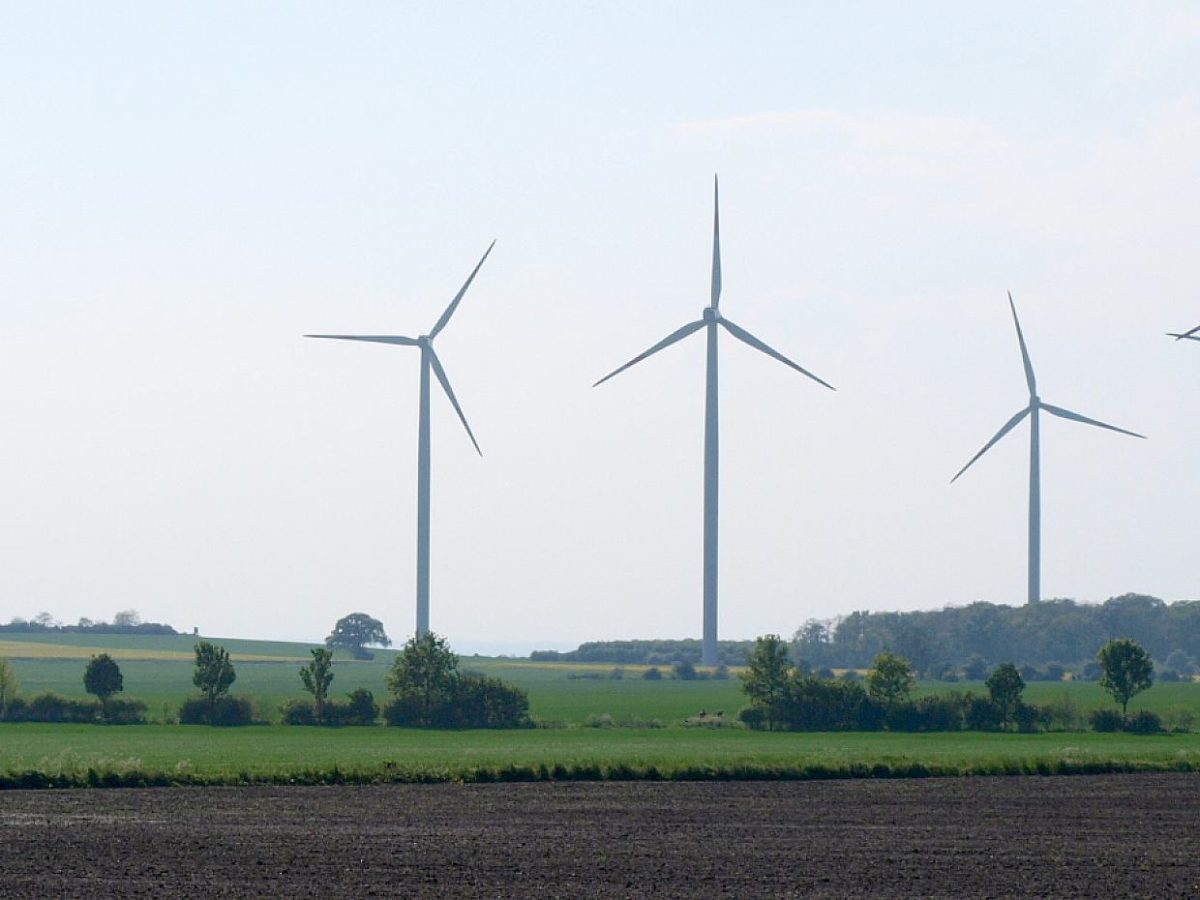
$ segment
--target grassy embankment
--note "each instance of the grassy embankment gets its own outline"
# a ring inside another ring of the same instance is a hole
[[[461,668],[498,675],[528,690],[536,718],[562,726],[515,732],[431,732],[386,728],[311,729],[268,726],[234,729],[158,725],[115,727],[25,724],[0,724],[0,785],[289,782],[405,780],[523,780],[539,778],[799,778],[1145,770],[1200,770],[1200,735],[1143,736],[1084,734],[769,734],[730,728],[685,728],[682,721],[702,709],[731,716],[744,704],[739,681],[645,681],[639,667],[625,667],[623,679],[609,678],[612,666],[578,666],[466,657]],[[128,695],[146,700],[153,718],[170,717],[182,698],[191,693],[192,637],[54,639],[2,642],[0,653],[12,659],[25,696],[47,690],[82,697],[82,669],[91,653],[104,649],[120,659]],[[231,651],[239,675],[233,691],[254,696],[263,717],[274,718],[283,699],[303,696],[296,673],[308,650],[302,644],[218,640]],[[385,698],[384,679],[392,654],[381,652],[373,662],[337,661],[334,692],[365,686]],[[1158,684],[1133,704],[1161,712],[1185,708],[1200,714],[1200,684]],[[1026,694],[1034,703],[1066,697],[1082,711],[1111,703],[1095,684],[1034,684]],[[602,715],[634,727],[585,727]],[[923,686],[929,690],[984,690],[977,684]]]

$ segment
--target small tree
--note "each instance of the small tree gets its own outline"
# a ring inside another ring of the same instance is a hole
[[[193,684],[203,692],[208,702],[210,712],[215,709],[218,697],[226,693],[237,677],[227,651],[223,648],[204,641],[195,644],[195,671],[193,675]]]
[[[752,702],[765,710],[768,729],[773,729],[780,712],[780,705],[787,693],[789,673],[792,667],[788,657],[788,646],[778,634],[768,634],[757,639],[748,659],[747,669],[740,674],[743,684],[743,690]]]
[[[321,720],[324,715],[327,693],[334,676],[332,669],[332,654],[330,650],[322,648],[316,648],[310,651],[313,658],[308,664],[300,669],[299,673],[305,689],[313,695],[317,720]]]
[[[130,609],[117,612],[114,616],[112,625],[125,628],[132,628],[140,625],[142,621],[139,613],[136,610]]]
[[[19,689],[19,682],[9,660],[5,657],[0,657],[0,719],[7,716],[9,703],[15,698]]]
[[[1122,707],[1122,719],[1126,718],[1128,701],[1135,695],[1149,688],[1153,682],[1153,664],[1149,656],[1139,643],[1131,639],[1123,638],[1108,641],[1098,653],[1097,660],[1102,670],[1100,684]]]
[[[990,694],[992,702],[1000,712],[1003,725],[1006,729],[1019,703],[1025,684],[1017,668],[1011,663],[1006,662],[998,665],[985,682]]]
[[[103,717],[108,718],[108,701],[111,696],[123,690],[123,676],[117,663],[105,652],[92,657],[85,670],[83,680],[86,691],[100,699]]]
[[[364,613],[354,612],[336,621],[333,631],[326,639],[326,646],[331,650],[340,647],[349,651],[355,659],[368,660],[374,656],[364,648],[368,645],[391,646],[391,641],[386,634],[380,621]]]
[[[914,679],[909,662],[896,654],[885,652],[876,656],[866,680],[868,693],[870,697],[890,711],[897,704],[907,699],[914,686]]]
[[[415,723],[427,727],[434,724],[434,711],[453,697],[457,671],[458,660],[444,639],[429,631],[423,636],[410,638],[394,661],[387,677],[388,689],[399,699],[415,704],[417,714]]]

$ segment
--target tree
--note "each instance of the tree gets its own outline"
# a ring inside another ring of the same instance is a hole
[[[971,657],[963,667],[963,676],[966,680],[975,681],[984,680],[988,675],[986,663],[982,657],[977,654]]]
[[[92,657],[85,670],[83,677],[84,685],[87,692],[99,698],[104,717],[108,717],[108,701],[111,696],[123,690],[123,676],[117,663],[105,652]]]
[[[914,685],[914,679],[909,662],[896,654],[885,652],[876,656],[867,677],[867,688],[869,696],[890,711],[898,703],[907,699]]]
[[[1102,670],[1100,684],[1122,707],[1122,718],[1127,717],[1127,706],[1130,699],[1137,694],[1149,688],[1153,682],[1153,664],[1148,654],[1138,642],[1128,638],[1111,640],[1100,649],[1097,660]]]
[[[227,651],[223,648],[204,641],[195,644],[195,671],[193,675],[193,684],[203,692],[207,699],[210,711],[215,710],[217,699],[228,690],[237,677]]]
[[[1166,668],[1174,670],[1181,676],[1188,680],[1195,674],[1195,665],[1192,659],[1183,651],[1178,649],[1171,652],[1167,657],[1164,664]]]
[[[989,691],[992,702],[1000,711],[1002,723],[1006,729],[1019,703],[1025,684],[1017,668],[1012,663],[1006,662],[997,666],[984,683]]]
[[[135,610],[130,609],[117,612],[114,616],[113,621],[114,626],[125,628],[132,628],[141,624],[141,619],[140,614]]]
[[[787,694],[789,673],[792,667],[788,655],[788,646],[778,634],[768,634],[757,639],[747,661],[747,668],[740,676],[743,682],[743,690],[753,703],[765,708],[768,728],[773,730],[775,722],[780,718],[780,705]]]
[[[300,669],[299,673],[305,689],[313,695],[316,714],[318,721],[323,718],[327,693],[334,676],[332,669],[332,654],[330,650],[322,648],[311,649],[312,661]]]
[[[9,660],[5,657],[0,657],[0,720],[6,716],[9,704],[17,694],[19,687],[19,683]]]
[[[387,685],[398,700],[414,704],[416,709],[415,723],[429,728],[435,722],[435,710],[453,699],[458,663],[457,656],[451,651],[445,639],[429,632],[422,636],[410,638],[394,661],[387,677]]]
[[[326,639],[326,647],[331,650],[340,647],[349,651],[355,659],[371,660],[374,656],[364,649],[368,645],[391,646],[392,642],[386,634],[380,621],[362,612],[355,612],[343,617],[336,622],[332,632]]]

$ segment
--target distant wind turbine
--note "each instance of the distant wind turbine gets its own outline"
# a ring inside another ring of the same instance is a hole
[[[476,266],[428,334],[414,338],[405,336],[304,335],[309,338],[349,340],[418,347],[421,353],[418,442],[416,591],[417,595],[416,634],[420,638],[429,632],[430,505],[430,370],[436,376],[478,453],[482,453],[449,382],[447,375],[433,347],[433,341],[446,326],[495,243],[494,239]]]
[[[1199,325],[1186,332],[1182,333],[1166,333],[1170,336],[1178,340],[1176,341],[1186,339],[1191,340],[1200,341],[1200,325]]]
[[[703,310],[702,318],[684,325],[659,342],[595,383],[594,388],[641,361],[703,328],[707,328],[707,353],[705,409],[703,551],[703,628],[702,661],[703,665],[715,665],[717,660],[718,481],[719,432],[718,427],[718,364],[717,345],[718,325],[739,340],[773,358],[830,389],[830,385],[773,349],[753,335],[720,314],[718,307],[721,290],[718,185],[714,175],[714,226],[710,305]]]
[[[1040,602],[1040,483],[1039,411],[1043,410],[1055,416],[1140,438],[1145,436],[1122,429],[1043,402],[1037,394],[1035,374],[1010,292],[1008,296],[1020,347],[1030,397],[1028,405],[1010,419],[980,451],[955,475],[951,482],[955,481],[995,444],[1026,417],[1030,417],[1031,431],[1028,545],[1028,603]]]

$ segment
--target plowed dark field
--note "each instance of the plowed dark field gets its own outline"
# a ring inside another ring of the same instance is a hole
[[[1107,777],[956,779],[787,783],[614,783],[41,791],[0,793],[0,895],[5,897],[424,896],[489,897],[1029,897],[1200,897],[1200,776],[1127,775]]]

